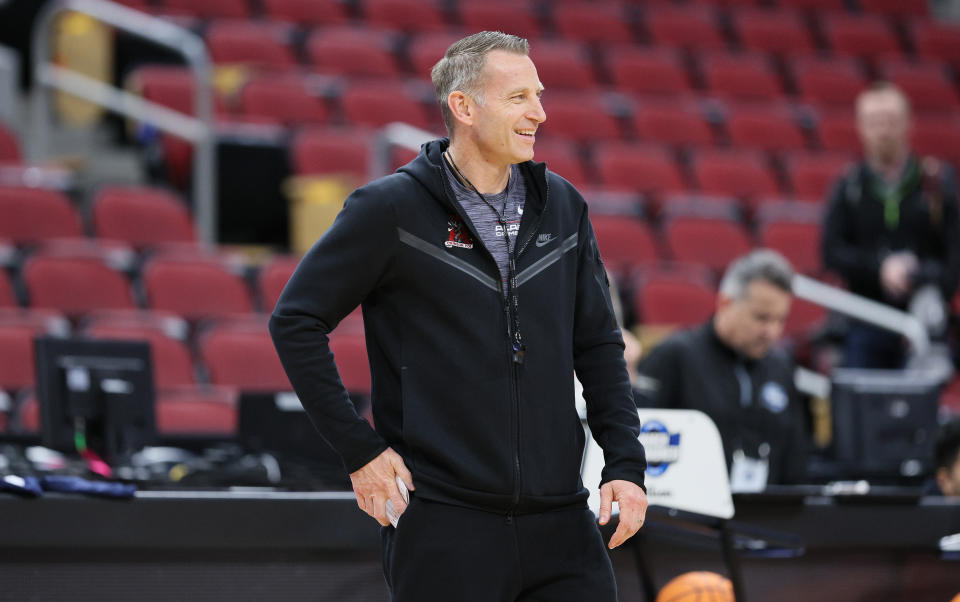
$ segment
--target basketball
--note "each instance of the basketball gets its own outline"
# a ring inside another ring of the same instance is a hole
[[[731,581],[723,576],[712,572],[702,571],[683,573],[674,578],[661,588],[655,602],[734,602],[734,595]]]
[[[953,598],[952,598],[951,602],[960,602],[960,593],[959,593]]]

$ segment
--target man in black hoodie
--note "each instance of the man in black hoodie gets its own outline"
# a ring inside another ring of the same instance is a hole
[[[908,309],[917,295],[923,293],[943,312],[955,293],[960,277],[960,219],[954,170],[937,158],[916,156],[910,149],[910,105],[903,91],[891,84],[880,82],[861,92],[856,101],[857,128],[863,144],[864,157],[836,182],[831,193],[824,221],[822,252],[825,266],[837,272],[852,292],[900,309]],[[849,368],[901,369],[906,358],[904,341],[900,335],[852,319],[847,336],[844,363]]]
[[[620,545],[640,528],[646,511],[644,451],[638,440],[639,423],[623,358],[623,341],[614,316],[606,276],[582,197],[568,182],[532,160],[536,129],[547,118],[539,99],[542,89],[525,40],[497,32],[482,32],[454,43],[431,72],[450,138],[426,143],[416,159],[393,174],[353,192],[333,226],[305,256],[279,299],[269,327],[285,370],[316,428],[343,457],[360,507],[382,525],[385,576],[394,601],[616,600],[614,576],[579,474],[585,435],[574,404],[574,370],[584,386],[590,432],[604,450],[600,523],[608,523],[615,500],[621,517],[608,547]],[[362,305],[371,371],[374,430],[357,414],[340,381],[328,343],[328,334],[358,303]],[[412,495],[406,505],[397,479]]]

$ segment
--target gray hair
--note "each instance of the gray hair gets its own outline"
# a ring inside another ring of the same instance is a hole
[[[526,39],[496,31],[482,31],[457,41],[448,48],[443,58],[434,65],[431,71],[431,77],[448,134],[453,135],[454,117],[447,103],[448,96],[454,91],[460,91],[470,96],[480,105],[484,104],[480,80],[487,54],[494,50],[501,50],[516,54],[529,55],[529,44]]]
[[[719,289],[721,294],[731,299],[738,300],[745,298],[749,284],[757,280],[765,281],[788,293],[792,291],[792,282],[794,271],[787,259],[777,252],[769,249],[756,249],[751,252],[733,261],[728,268],[721,281]]]

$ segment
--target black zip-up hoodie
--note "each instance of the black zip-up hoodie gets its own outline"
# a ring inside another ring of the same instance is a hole
[[[418,157],[396,173],[367,184],[350,195],[333,225],[304,257],[280,297],[270,321],[270,332],[290,381],[319,433],[340,453],[349,472],[361,468],[389,446],[398,451],[411,471],[418,497],[498,512],[533,512],[584,502],[588,495],[579,478],[584,435],[574,403],[574,369],[583,384],[590,429],[606,455],[602,483],[619,478],[643,486],[646,462],[638,437],[639,423],[623,358],[623,344],[610,301],[608,285],[584,201],[573,186],[540,163],[519,164],[529,190],[514,254],[520,330],[526,350],[521,364],[514,361],[511,305],[502,293],[498,267],[456,200],[443,171],[441,154],[450,142],[445,139],[424,144]],[[326,335],[360,303],[362,307],[372,378],[372,400],[375,431],[356,413],[339,378]]]

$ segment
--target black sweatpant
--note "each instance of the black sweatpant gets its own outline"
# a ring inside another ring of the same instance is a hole
[[[616,602],[617,592],[612,567],[594,515],[585,505],[541,513],[508,516],[413,498],[396,527],[381,527],[384,571],[392,602]]]

